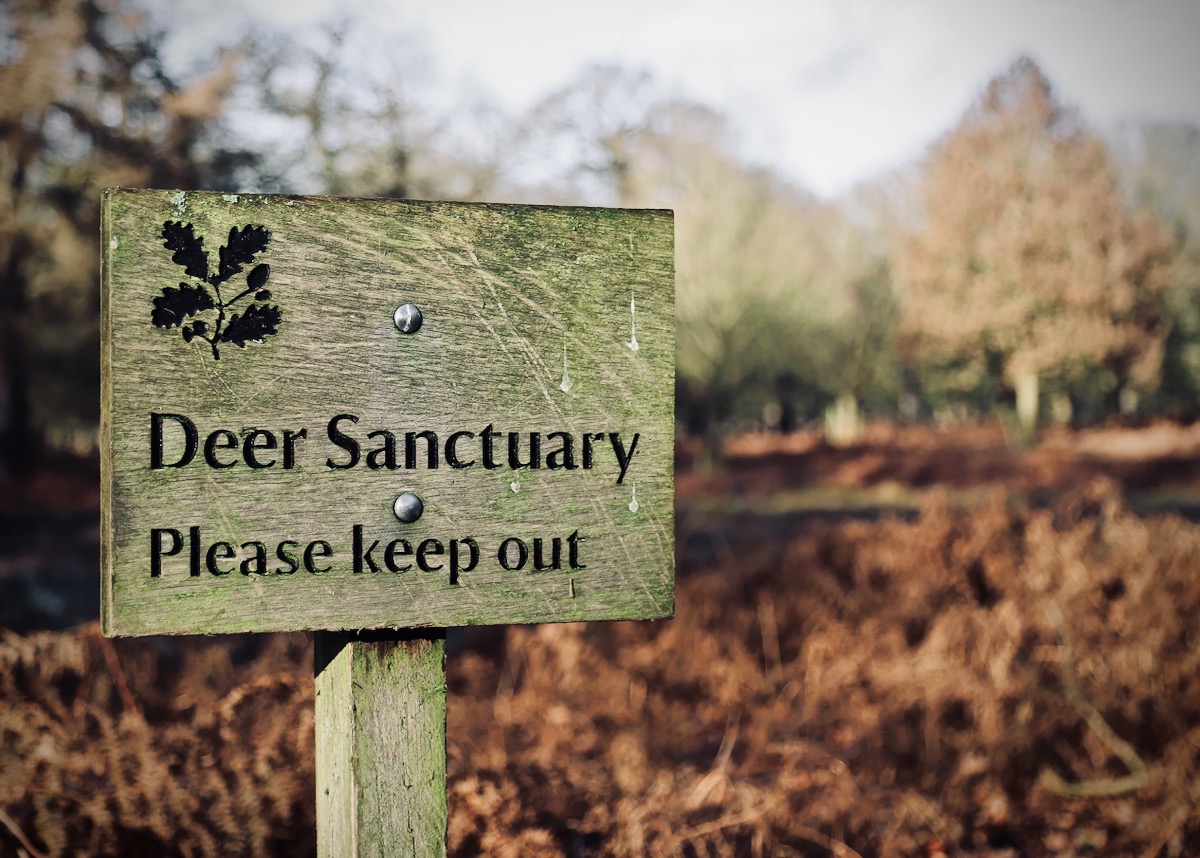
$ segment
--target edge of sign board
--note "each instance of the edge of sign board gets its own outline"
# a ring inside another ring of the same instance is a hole
[[[275,193],[226,193],[208,190],[195,190],[179,191],[171,189],[112,186],[101,191],[102,207],[102,231],[111,196],[118,193],[139,196],[154,196],[169,193],[186,194],[189,200],[195,197],[240,198],[268,198],[274,200],[304,200],[310,202],[383,204],[397,204],[417,206],[458,207],[471,209],[512,210],[531,210],[551,212],[568,212],[572,211],[641,213],[667,215],[674,219],[674,209],[662,207],[622,207],[563,204],[524,203],[485,201],[475,202],[410,198],[369,197]]]
[[[100,516],[100,618],[102,633],[106,636],[113,636],[112,610],[113,560],[112,527],[113,478],[112,401],[112,330],[110,293],[111,261],[111,243],[105,239],[110,233],[110,200],[114,189],[103,190],[101,197],[100,233],[103,241],[100,264],[101,287],[100,294],[100,425],[99,440],[101,503]]]

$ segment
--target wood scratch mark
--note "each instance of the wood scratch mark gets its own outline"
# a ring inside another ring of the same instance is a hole
[[[222,534],[232,541],[235,530],[233,523],[228,514],[227,507],[221,500],[222,496],[219,486],[212,473],[205,474],[205,483],[212,509],[219,520]],[[233,558],[235,562],[245,559],[240,552]]]
[[[560,390],[565,393],[569,393],[573,386],[568,371],[567,344],[564,337],[563,350],[563,373],[562,380],[559,386]]]
[[[625,344],[634,352],[639,351],[639,344],[636,335],[636,308],[634,291],[631,287],[631,301],[630,305],[631,315],[631,340]]]
[[[562,322],[545,310],[543,304],[536,301],[518,291],[514,290],[511,297],[521,302],[540,315],[548,322],[556,328],[563,329]],[[516,272],[526,275],[550,297],[556,299],[560,297],[533,269],[526,268]],[[604,362],[598,359],[578,337],[570,336],[570,342],[578,348],[583,350],[585,359],[589,360],[593,365],[603,366]],[[626,397],[632,397],[632,392],[627,385],[625,375],[617,373],[612,375],[607,379],[609,383],[617,386]]]
[[[518,333],[509,316],[496,288],[496,282],[503,286],[516,296],[521,297],[510,285],[481,268],[479,272],[492,294],[503,321],[513,331],[513,339],[527,361],[536,370],[530,374],[541,392],[545,400],[555,414],[561,415],[561,409],[550,393],[543,381],[544,376],[549,374],[548,368],[530,342]],[[468,248],[466,252],[478,263],[476,255]]]
[[[507,358],[511,361],[512,355],[505,342],[499,333],[482,314],[479,318],[480,323],[484,326],[495,339]]]
[[[194,354],[197,361],[213,386],[218,386],[222,388],[227,398],[236,402],[240,406],[244,406],[250,403],[254,396],[254,392],[245,392],[241,397],[218,371],[215,362],[207,359],[204,352],[198,349],[193,349]]]

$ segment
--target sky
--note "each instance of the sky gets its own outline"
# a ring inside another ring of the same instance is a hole
[[[959,118],[987,82],[1024,52],[1038,61],[1061,97],[1102,133],[1145,121],[1186,121],[1200,125],[1200,2],[1196,0],[1011,0],[988,4],[963,0],[607,0],[593,5],[552,0],[341,0],[260,0],[253,4],[216,0],[153,0],[176,23],[167,42],[168,59],[183,68],[234,32],[284,29],[316,45],[331,24],[349,20],[351,45],[347,55],[376,70],[416,56],[422,60],[423,100],[440,111],[464,110],[473,102],[488,100],[516,116],[596,62],[650,71],[665,90],[715,108],[730,118],[746,160],[769,167],[826,198],[912,162]]]

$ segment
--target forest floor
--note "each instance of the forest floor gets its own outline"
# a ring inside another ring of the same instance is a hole
[[[452,855],[1159,856],[1200,855],[1200,460],[1200,426],[1051,430],[1033,450],[1014,450],[998,427],[872,427],[860,445],[833,449],[814,434],[737,437],[719,470],[695,468],[697,449],[685,442],[677,450],[677,607],[673,621],[511,627],[452,636],[448,666],[449,841]],[[0,854],[309,855],[314,851],[312,642],[305,634],[107,641],[98,632],[96,463],[62,460],[30,482],[0,485]]]

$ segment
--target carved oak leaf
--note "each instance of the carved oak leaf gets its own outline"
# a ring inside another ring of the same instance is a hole
[[[218,271],[211,281],[215,285],[222,283],[243,270],[243,266],[251,264],[254,260],[255,255],[264,251],[271,240],[270,232],[263,226],[248,225],[241,229],[235,227],[230,230],[228,242],[219,249],[219,266]]]
[[[166,221],[163,228],[164,247],[173,252],[172,261],[185,268],[185,272],[190,276],[202,280],[208,280],[208,256],[203,247],[203,237],[195,237],[192,225],[176,221]]]
[[[278,306],[268,305],[250,304],[242,314],[235,314],[229,319],[219,337],[219,341],[232,343],[244,348],[247,342],[262,342],[266,336],[275,334],[282,319],[282,312]]]
[[[178,288],[164,287],[162,295],[153,299],[152,323],[156,326],[162,328],[174,327],[182,324],[186,318],[205,310],[211,309],[215,306],[212,298],[202,286],[194,286],[182,281]]]

